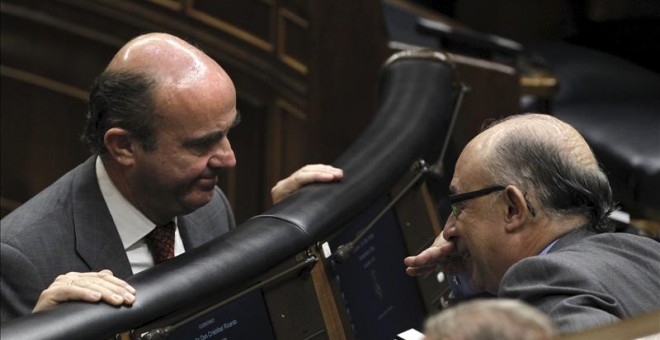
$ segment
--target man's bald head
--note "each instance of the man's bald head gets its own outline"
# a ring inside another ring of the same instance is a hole
[[[607,217],[613,208],[612,195],[607,177],[600,168],[596,159],[588,144],[576,130],[568,124],[552,116],[541,114],[525,114],[511,116],[490,125],[467,145],[464,151],[476,156],[480,164],[476,167],[489,179],[503,185],[515,185],[524,192],[529,194],[531,200],[540,202],[542,210],[551,216],[584,216],[587,224],[600,231]]]
[[[212,59],[197,48],[177,37],[166,33],[148,33],[135,38],[122,47],[107,66],[106,71],[132,72],[146,74],[155,78],[159,83],[172,84],[180,87],[193,86],[209,77],[217,78],[226,82],[231,82],[230,78],[220,66]]]
[[[229,76],[214,60],[195,47],[180,38],[164,33],[148,33],[132,39],[119,50],[104,71],[96,80],[90,92],[90,108],[83,139],[93,153],[102,154],[107,151],[103,140],[105,132],[112,127],[120,127],[130,132],[132,136],[142,141],[143,147],[147,150],[153,149],[156,143],[154,125],[159,116],[152,114],[156,104],[169,105],[168,101],[195,101],[208,100],[215,101],[226,97],[228,106],[235,106],[235,88]],[[219,89],[215,93],[211,89]]]
[[[484,132],[478,136],[481,139],[490,139],[493,145],[519,136],[523,138],[554,146],[572,162],[575,162],[575,165],[590,168],[598,167],[597,161],[589,146],[580,133],[571,126],[555,117],[544,114],[529,113],[529,114],[510,116],[487,126]]]

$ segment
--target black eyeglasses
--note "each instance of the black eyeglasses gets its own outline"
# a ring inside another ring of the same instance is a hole
[[[457,203],[463,202],[467,200],[476,198],[487,195],[494,192],[503,190],[507,187],[500,185],[493,186],[478,190],[460,194],[450,195],[448,198],[450,203],[451,209],[451,214],[457,219],[462,211],[462,207]]]

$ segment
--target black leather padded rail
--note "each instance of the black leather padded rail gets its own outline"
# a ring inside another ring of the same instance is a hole
[[[329,188],[323,184],[307,186],[286,200],[252,219],[265,219],[273,217],[289,221],[306,231],[313,242],[333,231],[358,213],[377,197],[390,188],[405,173],[415,160],[422,159],[430,163],[434,162],[447,132],[459,86],[453,76],[451,66],[437,60],[408,58],[395,59],[386,69],[381,81],[379,112],[357,141],[332,164],[344,170],[344,178],[342,182]]]
[[[180,256],[127,279],[138,291],[136,302],[131,308],[78,302],[63,304],[52,310],[29,315],[2,324],[0,337],[4,340],[27,339],[99,339],[112,337],[117,333],[132,329],[178,310],[208,303],[209,296],[223,298],[222,294],[235,290],[279,263],[306,249],[316,241],[340,227],[398,180],[417,159],[424,158],[429,162],[434,161],[448,127],[459,88],[450,65],[443,61],[440,54],[407,52],[393,59],[384,67],[381,82],[381,103],[373,121],[361,136],[334,164],[345,171],[344,179],[339,183],[310,185],[262,214],[253,218],[226,234]]]

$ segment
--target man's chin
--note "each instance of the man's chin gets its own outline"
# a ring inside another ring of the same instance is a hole
[[[192,212],[204,206],[210,202],[213,198],[214,190],[210,190],[206,191],[200,191],[195,193],[195,195],[185,200],[184,205],[188,213]]]
[[[471,262],[469,266],[470,276],[470,284],[472,288],[476,291],[484,291],[484,287],[483,282],[481,277],[478,272],[474,270],[474,266]]]
[[[482,292],[486,292],[493,295],[498,295],[499,284],[489,284],[484,281],[483,277],[478,274],[473,270],[470,279],[470,284],[475,291]]]

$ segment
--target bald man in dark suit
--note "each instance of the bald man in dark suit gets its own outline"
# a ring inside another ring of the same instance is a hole
[[[1,319],[5,320],[29,313],[49,309],[65,301],[103,302],[114,305],[132,305],[139,293],[123,279],[157,264],[158,259],[147,239],[157,228],[167,228],[171,232],[169,255],[177,255],[204,243],[234,227],[234,221],[229,204],[217,184],[222,170],[236,165],[236,159],[228,138],[229,131],[241,121],[236,106],[236,92],[233,82],[221,66],[197,48],[174,36],[162,33],[150,33],[135,38],[122,47],[96,81],[90,92],[90,108],[83,139],[94,155],[2,220],[0,281]],[[307,183],[317,181],[331,181],[342,177],[342,171],[326,165],[308,165],[277,184],[271,193],[275,202],[280,200]]]

